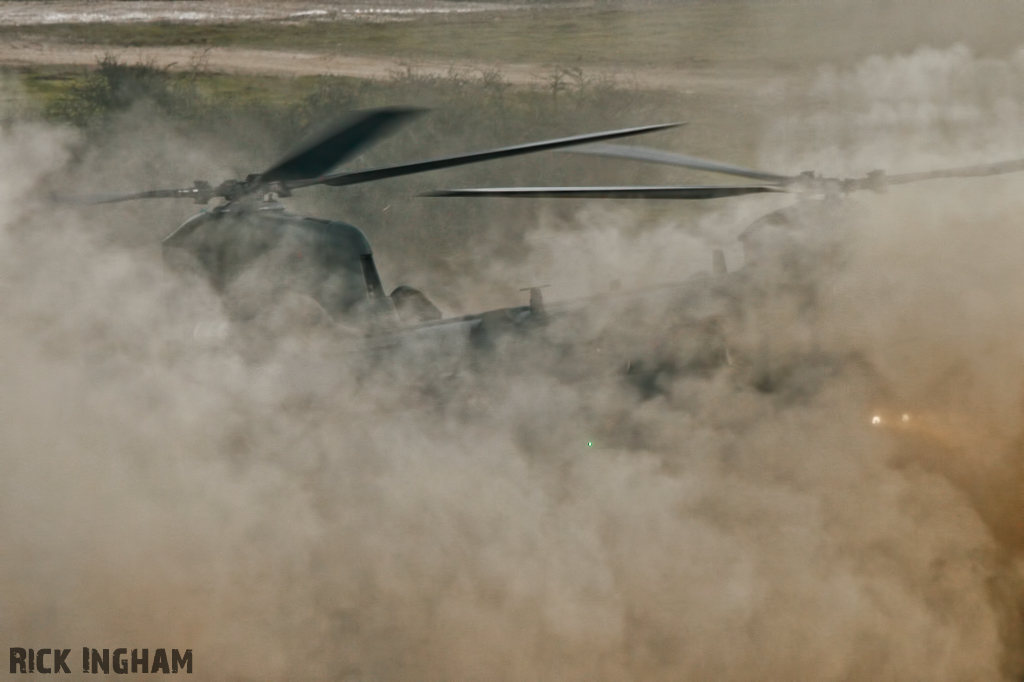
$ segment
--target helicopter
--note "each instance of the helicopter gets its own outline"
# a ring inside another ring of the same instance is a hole
[[[201,273],[222,297],[230,321],[244,325],[266,315],[284,301],[300,301],[299,318],[324,322],[357,337],[394,333],[407,327],[440,321],[442,313],[418,288],[402,285],[387,294],[368,241],[361,229],[347,223],[290,213],[280,201],[299,189],[316,186],[343,187],[441,169],[670,129],[682,123],[657,124],[567,137],[362,170],[330,172],[425,111],[409,107],[390,107],[358,112],[307,138],[267,170],[216,184],[196,180],[192,187],[57,198],[62,203],[93,205],[147,199],[189,199],[200,205],[222,200],[185,221],[161,242],[165,262],[174,269]]]
[[[837,210],[845,196],[858,191],[883,192],[893,186],[946,178],[986,177],[1024,171],[1024,159],[892,175],[878,169],[856,178],[828,177],[812,171],[789,176],[647,147],[598,143],[561,150],[568,153],[661,164],[755,180],[752,184],[584,187],[500,187],[435,190],[424,197],[464,197],[663,200],[705,200],[757,194],[789,194],[797,196],[797,202],[759,217],[737,235],[745,256],[743,266],[729,272],[721,249],[713,250],[711,272],[656,288],[672,300],[662,308],[672,322],[661,325],[663,343],[648,344],[644,353],[632,353],[626,372],[646,396],[660,395],[674,378],[686,374],[708,374],[725,365],[738,366],[749,383],[762,392],[776,392],[797,368],[817,364],[826,374],[851,361],[863,371],[871,371],[859,357],[833,357],[818,348],[773,349],[773,307],[783,300],[790,308],[791,320],[813,330],[821,293],[844,263],[844,213]],[[649,289],[612,296],[638,299],[649,295]]]

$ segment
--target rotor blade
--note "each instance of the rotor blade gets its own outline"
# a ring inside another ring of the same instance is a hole
[[[646,126],[582,135],[517,145],[479,152],[470,153],[360,171],[336,174],[308,180],[302,180],[288,183],[289,188],[297,188],[320,184],[331,186],[343,186],[385,179],[519,155],[571,146],[601,140],[614,139],[664,130],[681,126],[686,123],[671,123]]]
[[[139,199],[162,198],[196,198],[201,191],[196,188],[187,188],[185,189],[171,189],[153,190],[133,193],[117,194],[104,194],[75,196],[57,195],[53,198],[59,203],[77,205],[93,205],[126,201]]]
[[[572,149],[564,150],[569,153],[577,153],[657,163],[737,176],[768,182],[784,184],[792,180],[792,177],[759,171],[647,147],[604,144],[593,144]]]
[[[601,198],[624,199],[684,199],[689,200],[710,199],[759,193],[784,191],[777,187],[769,186],[657,186],[653,187],[536,187],[514,188],[492,188],[441,190],[422,195],[429,197],[505,197],[528,198]]]
[[[353,157],[383,137],[395,131],[398,127],[424,111],[420,109],[395,107],[362,112],[340,124],[335,125],[304,141],[276,164],[262,173],[259,180],[267,183],[280,181],[299,180],[319,177],[340,163]]]
[[[882,184],[887,185],[896,185],[933,179],[963,177],[982,177],[1024,171],[1024,159],[989,164],[915,173],[882,176]]]

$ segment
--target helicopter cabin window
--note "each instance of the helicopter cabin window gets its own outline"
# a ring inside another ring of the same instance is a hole
[[[203,269],[216,289],[246,304],[238,306],[238,317],[249,318],[287,294],[310,296],[335,319],[357,315],[369,299],[368,284],[363,259],[371,254],[369,243],[359,229],[346,223],[314,219],[281,213],[230,215],[205,214],[191,233],[174,244],[171,250],[184,250]],[[378,275],[375,280],[376,288],[381,288]]]

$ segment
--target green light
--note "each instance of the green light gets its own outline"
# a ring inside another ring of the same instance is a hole
[[[592,441],[588,441],[588,447],[593,447],[593,443]]]

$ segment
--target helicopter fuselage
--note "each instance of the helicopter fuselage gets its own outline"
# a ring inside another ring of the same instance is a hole
[[[163,242],[165,260],[173,267],[201,272],[224,299],[232,318],[245,321],[288,295],[299,295],[313,300],[334,320],[353,320],[386,312],[394,314],[377,270],[370,245],[362,231],[347,223],[292,214],[275,201],[249,205],[230,204],[201,212],[185,222]]]

